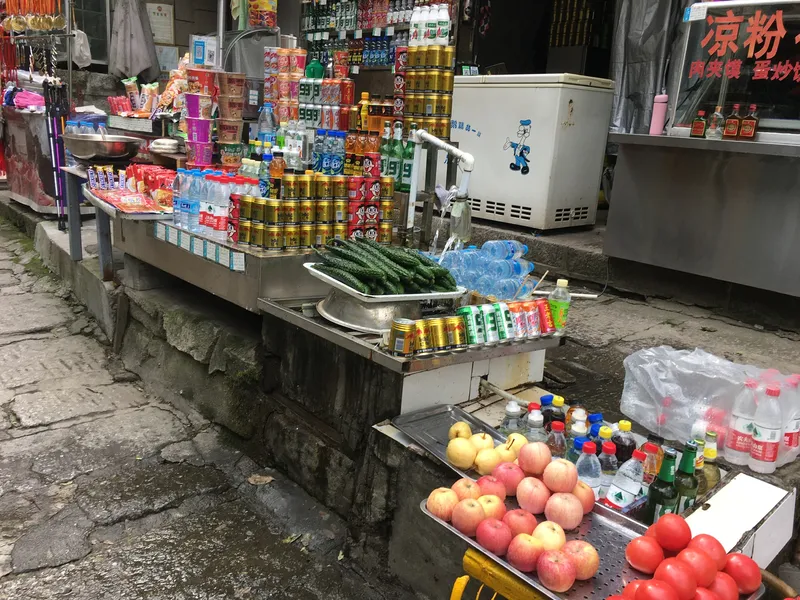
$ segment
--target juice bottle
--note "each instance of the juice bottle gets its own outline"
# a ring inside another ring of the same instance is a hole
[[[611,427],[605,426],[601,426],[598,433],[597,446],[596,451],[598,456],[602,452],[602,448],[603,444],[610,442],[612,437],[613,432]]]
[[[645,495],[647,494],[650,485],[658,475],[659,469],[658,451],[661,449],[652,442],[646,442],[642,447],[645,457],[643,462],[644,468],[644,472],[642,484],[642,488]]]
[[[554,409],[552,405],[553,400],[554,396],[551,394],[547,394],[540,397],[541,412],[543,416],[543,420],[544,424],[546,430],[550,431],[550,425],[552,420],[552,416]]]
[[[363,166],[367,143],[367,132],[363,130],[359,130],[356,135],[355,154],[355,161],[353,167],[353,175],[358,176],[363,176]]]
[[[356,160],[356,151],[357,135],[355,130],[350,129],[347,134],[345,140],[345,175],[350,176],[355,175],[354,168]]]
[[[270,197],[274,199],[280,199],[281,191],[282,179],[286,166],[282,151],[275,151],[269,168],[270,178],[270,185],[269,187]]]
[[[358,104],[358,109],[357,114],[359,115],[357,129],[359,131],[366,131],[368,128],[368,121],[369,115],[368,111],[369,105],[369,92],[361,92],[361,99]]]
[[[546,443],[550,450],[553,458],[565,458],[567,447],[567,443],[564,434],[564,426],[563,422],[552,422],[552,428],[548,436]]]
[[[656,471],[659,471],[663,460],[664,452],[663,447],[664,443],[664,439],[658,435],[652,434],[648,434],[646,443],[649,442],[653,444],[656,447],[657,465]],[[646,451],[643,444],[639,449]]]
[[[380,138],[377,129],[370,129],[367,136],[366,152],[374,153],[378,153],[380,149]]]

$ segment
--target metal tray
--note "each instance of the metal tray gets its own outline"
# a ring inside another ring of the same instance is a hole
[[[487,432],[495,441],[495,445],[505,441],[506,437],[486,423],[454,405],[438,405],[400,415],[391,420],[393,425],[411,438],[445,464],[464,477],[476,479],[481,476],[473,469],[461,470],[449,463],[446,457],[446,449],[448,441],[448,432],[451,426],[457,422],[464,421],[470,425],[473,433]]]
[[[323,281],[334,287],[351,295],[366,303],[387,303],[409,301],[438,300],[453,299],[463,296],[466,292],[466,288],[458,286],[456,292],[437,292],[414,294],[370,295],[362,293],[327,275],[312,268],[312,267],[319,263],[304,263],[303,265],[314,277]]]

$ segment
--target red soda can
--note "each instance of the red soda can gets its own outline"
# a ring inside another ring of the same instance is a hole
[[[351,202],[362,202],[365,200],[366,192],[366,187],[365,178],[362,176],[352,176],[348,178],[348,200]]]
[[[239,243],[239,222],[238,217],[235,219],[228,219],[227,226],[227,243]]]
[[[540,328],[540,319],[538,309],[534,301],[525,301],[523,306],[527,320],[527,339],[534,339],[540,337],[541,333]]]
[[[363,165],[363,173],[366,178],[380,178],[380,169],[381,157],[379,152],[367,152],[365,155]]]
[[[373,241],[377,242],[378,234],[378,224],[373,224],[368,223],[364,225],[363,234],[364,238]]]
[[[405,73],[398,73],[400,72],[394,74],[394,95],[405,95],[406,91],[406,80]]]
[[[540,323],[540,331],[542,336],[551,335],[556,332],[556,329],[548,299],[540,298],[534,301],[538,310]]]
[[[330,79],[330,85],[329,94],[330,104],[334,106],[338,106],[341,102],[341,79]]]
[[[354,240],[364,237],[364,228],[363,224],[354,224],[348,223],[347,228],[347,239]]]
[[[341,105],[351,105],[355,104],[355,89],[354,80],[348,78],[340,79],[341,97]]]
[[[365,216],[366,206],[364,201],[353,202],[349,200],[348,205],[348,215],[347,220],[348,224],[353,224],[362,225],[366,222]]]
[[[395,72],[401,72],[405,71],[408,65],[408,46],[399,46],[395,48]]]
[[[333,129],[333,114],[332,107],[328,105],[322,105],[322,124],[321,128],[327,130]]]
[[[364,204],[364,220],[365,224],[377,228],[379,221],[379,201],[377,198],[372,200],[366,200]],[[376,229],[375,238],[370,239],[377,239],[377,231]]]
[[[402,118],[405,113],[405,96],[395,96],[394,99],[392,116],[395,118]]]
[[[380,198],[380,186],[381,188],[380,178],[374,177],[365,177],[365,185],[366,191],[365,196],[365,200],[369,202],[373,201],[377,202]]]
[[[228,209],[228,215],[230,219],[238,221],[240,217],[240,212],[241,194],[231,194]]]
[[[331,106],[331,111],[332,115],[331,120],[332,120],[331,127],[332,130],[340,130],[340,107],[336,105]]]
[[[348,131],[349,129],[350,115],[351,107],[346,105],[340,106],[338,130],[343,131]]]

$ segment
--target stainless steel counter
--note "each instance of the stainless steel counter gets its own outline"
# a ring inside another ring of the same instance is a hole
[[[702,138],[697,138],[673,136],[654,136],[642,134],[627,134],[611,133],[608,138],[608,142],[622,144],[682,149],[703,150],[709,150],[717,152],[727,152],[771,156],[800,157],[800,145],[730,140],[713,140]]]

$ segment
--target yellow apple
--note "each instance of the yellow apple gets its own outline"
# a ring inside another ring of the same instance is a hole
[[[477,454],[475,446],[467,439],[458,437],[451,440],[448,444],[446,451],[447,460],[456,467],[462,469],[469,469],[473,464]]]
[[[470,427],[468,423],[460,421],[451,426],[449,430],[448,435],[449,439],[451,440],[455,438],[469,438],[473,435]]]
[[[515,452],[511,448],[511,444],[514,442],[505,442],[498,445],[495,449],[501,457],[501,462],[513,462],[516,458]]]
[[[493,448],[484,448],[478,452],[474,460],[476,470],[482,475],[489,475],[502,461],[500,454]]]
[[[494,449],[494,441],[492,437],[487,433],[483,432],[472,435],[469,439],[478,452],[483,449]]]
[[[519,433],[513,433],[508,436],[506,443],[509,444],[510,449],[514,451],[516,457],[519,453],[520,449],[528,442],[527,438],[523,435]]]

